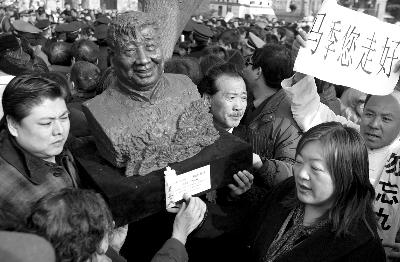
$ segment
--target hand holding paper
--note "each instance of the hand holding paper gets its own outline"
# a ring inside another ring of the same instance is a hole
[[[178,240],[182,243],[185,244],[188,236],[192,231],[196,229],[203,219],[206,211],[206,205],[200,198],[196,197],[192,197],[185,194],[184,197],[185,202],[183,202],[174,220],[172,237]]]
[[[112,248],[119,253],[119,252],[123,245],[125,241],[127,235],[128,229],[128,224],[125,224],[127,225],[117,228],[114,229],[109,237],[109,243]]]
[[[306,48],[307,37],[308,37],[306,32],[300,29],[298,34],[292,45],[292,51],[294,58],[294,60],[297,56],[300,48]],[[292,85],[293,85],[298,82],[303,78],[306,76],[306,75],[299,72],[296,72],[292,80]]]
[[[292,47],[293,54],[296,58],[298,53],[298,52],[300,48],[301,47],[305,48],[306,46],[307,37],[308,37],[306,32],[301,29],[297,32],[300,34],[298,34],[293,42]]]
[[[397,62],[394,67],[393,72],[395,73],[399,73],[400,69],[400,60],[398,61]]]

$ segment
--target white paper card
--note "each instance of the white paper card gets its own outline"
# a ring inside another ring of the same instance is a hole
[[[170,208],[175,206],[177,202],[183,199],[183,195],[186,193],[190,195],[194,195],[210,189],[211,189],[210,164],[209,165],[178,175],[177,175],[175,171],[168,166],[164,172],[165,178],[166,207]]]
[[[358,12],[338,5],[335,0],[325,0],[315,19],[311,30],[308,35],[307,48],[300,48],[294,67],[296,71],[313,76],[331,83],[350,87],[369,94],[378,95],[386,95],[392,92],[399,77],[399,73],[393,73],[393,67],[400,58],[400,27],[392,24],[382,22],[375,17]]]

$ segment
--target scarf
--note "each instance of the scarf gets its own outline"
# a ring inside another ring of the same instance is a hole
[[[322,220],[312,225],[308,226],[303,226],[304,214],[304,205],[300,204],[290,212],[279,231],[274,240],[267,251],[266,255],[263,260],[263,262],[272,262],[281,256],[284,255],[290,251],[297,245],[313,233],[326,225],[328,221],[326,220]]]
[[[391,145],[377,150],[372,150],[369,152],[370,168],[370,180],[375,190],[374,210],[377,216],[379,226],[378,231],[379,235],[383,242],[394,243],[400,223],[400,207],[399,203],[400,199],[400,193],[399,189],[400,183],[400,141],[398,137]]]

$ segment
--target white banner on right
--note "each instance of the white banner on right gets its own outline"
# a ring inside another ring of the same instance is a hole
[[[395,87],[399,77],[399,72],[393,73],[394,66],[400,58],[400,27],[392,24],[382,22],[376,18],[338,5],[335,0],[325,0],[319,12],[314,19],[314,23],[308,37],[306,48],[300,48],[294,67],[295,71],[310,75],[331,83],[350,87],[369,94],[378,95],[386,95],[391,93]]]

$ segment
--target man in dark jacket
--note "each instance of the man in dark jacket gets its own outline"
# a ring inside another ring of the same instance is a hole
[[[234,129],[234,134],[242,138],[251,144],[253,148],[253,152],[261,157],[255,167],[258,167],[262,184],[268,188],[282,181],[290,175],[291,164],[294,163],[296,146],[300,138],[300,132],[298,127],[291,114],[290,103],[289,99],[281,88],[281,81],[286,78],[291,76],[293,72],[293,64],[290,51],[281,45],[275,44],[267,44],[263,48],[257,49],[252,58],[247,62],[244,71],[244,75],[248,90],[253,95],[254,100],[240,126]]]

